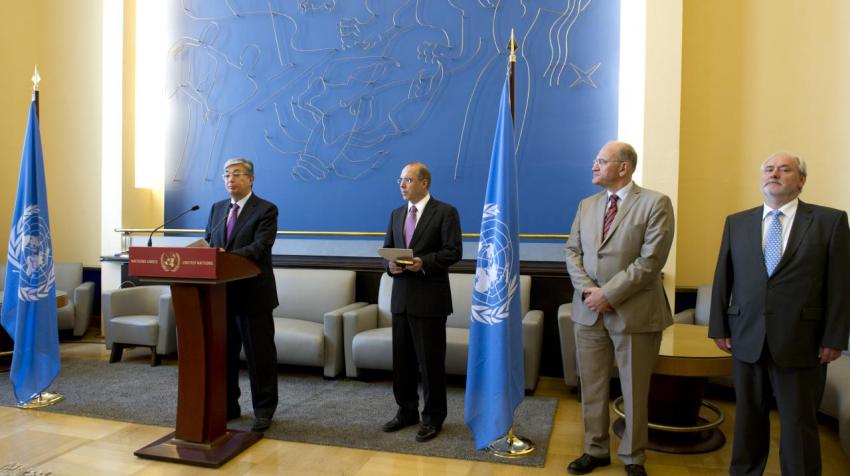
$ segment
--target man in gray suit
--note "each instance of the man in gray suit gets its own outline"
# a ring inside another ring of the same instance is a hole
[[[624,399],[625,427],[618,453],[628,475],[645,475],[644,463],[648,434],[648,395],[650,379],[658,353],[662,330],[672,324],[672,315],[663,287],[661,273],[672,244],[674,231],[674,216],[671,200],[661,193],[641,188],[631,180],[638,160],[636,153],[630,144],[610,141],[600,150],[592,168],[592,182],[606,190],[580,201],[566,247],[566,263],[574,289],[572,313],[582,393],[582,408],[585,430],[585,453],[567,467],[570,474],[585,474],[600,466],[609,466],[609,383],[613,356],[616,360]]]
[[[806,180],[805,162],[793,154],[777,152],[761,165],[761,186],[765,199],[764,205],[729,216],[726,220],[712,289],[709,334],[720,348],[732,354],[736,402],[735,430],[730,471],[732,475],[762,475],[769,451],[769,409],[774,396],[780,415],[780,460],[782,475],[821,474],[820,450],[816,414],[824,389],[827,364],[837,358],[847,346],[850,329],[850,231],[846,212],[802,202],[798,199]]]

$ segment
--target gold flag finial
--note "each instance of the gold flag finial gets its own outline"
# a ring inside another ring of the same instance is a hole
[[[40,76],[38,72],[37,64],[36,63],[32,79],[31,77],[33,84],[33,91],[38,91],[39,89],[39,83],[41,79]]]
[[[516,55],[517,43],[515,37],[514,30],[512,27],[511,32],[511,36],[509,42],[509,50],[510,52],[509,61],[515,64],[516,60]]]

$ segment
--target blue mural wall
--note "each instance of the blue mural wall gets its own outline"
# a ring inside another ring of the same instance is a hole
[[[519,42],[516,87],[516,134],[520,187],[521,233],[567,233],[579,199],[598,190],[590,184],[590,163],[603,143],[617,136],[619,0],[181,0],[170,3],[170,49],[167,53],[169,114],[165,184],[165,217],[170,217],[197,203],[203,208],[171,226],[183,228],[203,228],[210,203],[226,197],[220,176],[225,159],[242,155],[256,162],[255,193],[280,206],[280,230],[319,231],[385,231],[390,210],[402,203],[395,180],[406,162],[424,161],[433,172],[432,196],[458,206],[464,232],[478,232],[501,87],[506,75],[508,38],[513,27]]]

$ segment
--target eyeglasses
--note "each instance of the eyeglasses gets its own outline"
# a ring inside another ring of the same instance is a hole
[[[403,183],[407,184],[405,185],[409,185],[414,181],[418,181],[422,179],[417,178],[401,177],[403,178],[398,178],[396,181],[399,185]]]
[[[600,167],[600,168],[604,167],[609,163],[614,163],[625,162],[621,160],[609,160],[601,158],[597,158],[593,160],[593,164]]]
[[[238,179],[243,176],[250,176],[250,174],[242,172],[235,172],[231,173],[225,173],[221,175],[222,179],[226,181],[230,179],[231,178]]]

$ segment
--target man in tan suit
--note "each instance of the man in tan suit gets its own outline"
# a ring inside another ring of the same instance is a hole
[[[628,475],[645,475],[644,464],[648,430],[647,402],[650,379],[658,352],[663,329],[672,324],[672,316],[659,274],[667,259],[674,235],[674,216],[670,199],[661,193],[641,188],[632,181],[638,156],[631,145],[620,142],[609,142],[600,150],[592,168],[592,183],[606,189],[580,202],[566,247],[566,263],[574,289],[572,312],[582,393],[582,408],[585,431],[585,453],[567,467],[570,474],[586,474],[597,467],[609,465],[609,383],[613,356],[616,360],[624,400],[625,428],[618,453]]]

